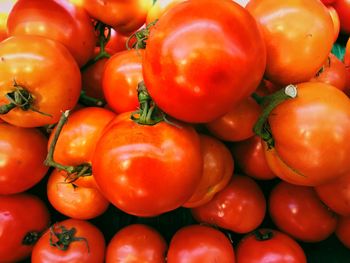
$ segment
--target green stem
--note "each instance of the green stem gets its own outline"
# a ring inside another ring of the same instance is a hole
[[[253,232],[253,233],[258,241],[264,241],[272,239],[273,237],[274,236],[272,231],[267,230],[265,231],[257,230]]]
[[[35,244],[39,238],[40,238],[41,234],[40,232],[32,231],[33,232],[28,232],[23,239],[22,242],[23,245],[31,246]]]
[[[78,241],[82,241],[86,244],[88,252],[90,252],[89,245],[87,239],[84,237],[75,237],[77,230],[73,227],[70,229],[68,229],[64,226],[58,226],[56,231],[53,226],[51,227],[50,228],[50,237],[49,241],[51,246],[55,247],[60,250],[64,251],[68,250],[69,247],[72,242]]]
[[[79,103],[84,104],[82,105],[89,106],[104,107],[106,105],[106,101],[102,99],[99,99],[88,96],[85,91],[81,91],[81,93],[79,99]]]
[[[126,44],[126,48],[129,50],[134,48],[137,49],[145,49],[146,47],[146,43],[148,39],[150,34],[150,30],[158,21],[158,19],[156,19],[156,20],[150,23],[144,28],[134,33],[127,39]],[[130,45],[131,41],[131,40],[135,39],[135,43],[132,45]]]

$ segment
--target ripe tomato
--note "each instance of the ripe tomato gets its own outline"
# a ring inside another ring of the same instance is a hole
[[[350,0],[336,0],[336,1],[333,5],[339,16],[340,22],[340,28],[342,32],[346,34],[350,34],[350,19],[349,21],[350,13]]]
[[[33,249],[33,246],[43,231],[45,231],[49,226],[49,222],[50,218],[48,210],[43,202],[38,197],[27,194],[18,194],[14,195],[0,195],[0,248],[1,262],[17,262],[28,257]]]
[[[172,8],[177,4],[188,0],[157,0],[154,4],[150,9],[147,15],[146,22],[146,24],[148,24],[155,21],[160,18],[163,14]]]
[[[201,225],[193,225],[184,227],[177,231],[173,237],[172,237],[167,255],[167,263],[199,263],[210,262],[231,263],[235,263],[235,255],[233,247],[228,238],[220,231],[210,227]]]
[[[108,127],[97,144],[92,163],[92,168],[95,179],[99,187],[109,201],[117,207],[127,213],[139,216],[155,216],[174,209],[184,204],[191,196],[195,190],[202,176],[203,161],[200,146],[199,137],[193,127],[181,123],[170,124],[163,121],[152,126],[139,124],[130,119],[131,113],[127,112],[118,116]]]
[[[199,207],[192,208],[191,211],[194,217],[198,222],[207,223],[239,233],[247,233],[258,227],[262,222],[264,218],[266,210],[266,204],[264,194],[254,180],[248,177],[236,175],[234,175],[229,185],[221,191],[215,195],[211,201]]]
[[[55,123],[59,120],[62,111],[73,108],[77,104],[81,89],[81,78],[79,69],[75,61],[67,49],[59,43],[52,40],[36,36],[16,36],[8,39],[0,43],[0,86],[2,87],[0,91],[0,105],[3,107],[11,102],[6,96],[16,97],[15,93],[20,93],[20,100],[15,103],[19,106],[14,108],[7,113],[0,116],[5,121],[14,125],[24,127],[37,127]],[[24,100],[22,96],[26,96]]]
[[[106,49],[108,49],[109,53],[112,54],[126,50],[126,43],[129,37],[130,36],[126,36],[119,33],[112,28],[111,29],[110,28],[111,32],[110,38],[106,45]]]
[[[54,208],[62,214],[75,219],[85,219],[85,220],[94,218],[102,214],[107,210],[109,203],[104,197],[100,191],[95,188],[90,188],[78,186],[65,182],[66,175],[64,171],[60,171],[56,169],[51,173],[47,185],[47,194],[49,201]]]
[[[272,171],[279,177],[288,182],[301,185],[314,186],[322,184],[335,179],[350,172],[350,145],[348,141],[350,137],[350,102],[348,97],[341,91],[332,86],[319,82],[308,82],[297,85],[298,94],[296,98],[284,102],[276,107],[271,113],[268,119],[274,141],[274,147],[265,151],[267,161]]]
[[[327,6],[327,8],[332,19],[333,23],[334,32],[334,36],[333,40],[335,43],[339,35],[340,31],[340,21],[339,16],[337,12],[333,6]]]
[[[109,243],[107,248],[106,257],[106,263],[113,263],[117,262],[130,263],[138,263],[142,262],[153,263],[166,263],[165,257],[167,246],[166,242],[162,236],[154,229],[146,225],[138,224],[134,224],[125,227],[116,233]]]
[[[85,10],[65,0],[45,0],[45,4],[40,0],[18,0],[11,12],[9,16],[7,24],[9,35],[13,36],[30,35],[43,36],[59,42],[67,47],[80,66],[84,65],[93,55],[96,39],[93,26],[91,20]]]
[[[8,16],[10,12],[17,0],[0,0],[0,42],[8,37],[7,28],[7,22]]]
[[[271,82],[287,85],[287,84],[296,83],[307,81],[315,75],[321,67],[331,50],[333,44],[334,30],[334,26],[330,15],[326,7],[320,1],[310,0],[286,0],[282,1],[268,0],[250,0],[246,8],[260,24],[262,29],[267,47],[267,55],[266,76]]]
[[[203,159],[203,174],[201,179],[195,191],[192,195],[190,199],[182,206],[187,207],[195,207],[200,206],[208,202],[213,198],[215,194],[221,191],[229,183],[231,178],[233,174],[234,166],[234,162],[232,156],[230,152],[223,143],[213,137],[208,136],[204,135],[200,135],[201,148]]]
[[[236,143],[232,145],[232,150],[235,161],[245,174],[259,180],[267,180],[272,179],[277,177],[271,170],[267,163],[261,138],[257,136],[254,136],[246,140],[240,142],[236,142]]]
[[[265,44],[256,22],[250,14],[242,7],[230,0],[213,1],[208,0],[200,1],[187,1],[178,4],[163,15],[150,31],[143,62],[143,77],[150,94],[158,106],[172,117],[188,122],[207,122],[212,121],[229,111],[231,107],[249,96],[258,86],[264,73],[266,58]]]
[[[340,217],[338,223],[335,233],[338,238],[343,244],[345,246],[350,249],[350,217]]]
[[[350,173],[330,182],[319,186],[315,187],[315,189],[319,197],[330,209],[338,214],[345,216],[350,216]]]
[[[270,229],[259,229],[247,235],[241,239],[237,247],[236,254],[237,263],[306,263],[306,257],[304,252],[301,246],[297,242],[287,235],[279,231]]]
[[[222,140],[229,141],[241,141],[253,136],[254,135],[253,128],[261,113],[261,107],[257,104],[253,98],[248,97],[236,105],[233,105],[229,111],[225,114],[217,119],[206,124],[206,126],[211,133]]]
[[[280,230],[299,240],[306,242],[318,242],[324,240],[333,233],[336,227],[337,221],[336,215],[325,206],[318,197],[314,189],[310,187],[293,185],[286,182],[281,182],[277,185],[276,185],[270,194],[269,201],[269,209],[270,215],[273,221]]]
[[[18,193],[27,190],[39,182],[45,175],[48,169],[44,164],[47,153],[46,147],[47,143],[47,139],[40,131],[33,128],[21,128],[5,123],[0,123],[0,157],[1,161],[0,170],[0,195]]]
[[[116,31],[125,34],[132,32],[140,28],[145,22],[148,10],[152,7],[153,0],[107,0],[102,1],[90,0],[83,0],[83,5],[91,17],[113,27]]]
[[[106,64],[102,78],[102,87],[105,98],[110,108],[119,113],[136,110],[138,106],[137,85],[143,80],[142,73],[142,62],[143,50],[126,50],[128,51],[119,52],[113,55]]]
[[[345,91],[348,96],[350,96],[350,37],[348,41],[347,41],[345,53],[344,59],[344,63],[346,68],[347,74],[347,87]]]
[[[43,234],[35,245],[32,253],[31,260],[32,263],[57,263],[61,262],[80,263],[82,262],[87,263],[104,263],[105,245],[105,241],[103,235],[99,229],[87,221],[72,219],[68,219],[63,221],[56,223],[48,230]]]

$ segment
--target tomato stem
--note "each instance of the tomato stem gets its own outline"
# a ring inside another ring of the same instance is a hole
[[[253,233],[258,241],[264,241],[269,240],[273,238],[273,232],[268,230],[264,231],[260,230],[257,230],[253,232]]]
[[[288,85],[288,86],[270,95],[263,97],[257,97],[257,95],[254,96],[255,99],[258,99],[257,102],[262,105],[265,106],[263,111],[258,120],[255,124],[253,128],[254,133],[263,139],[268,145],[269,149],[274,147],[274,141],[270,126],[269,127],[268,119],[270,114],[277,106],[283,102],[288,99],[295,98],[297,95],[297,87],[293,85]]]
[[[84,104],[82,105],[89,106],[104,107],[106,105],[106,101],[102,99],[99,99],[88,96],[84,90],[82,90],[79,99],[79,103]]]
[[[35,244],[39,238],[40,238],[41,234],[40,232],[32,231],[30,232],[28,232],[25,236],[22,241],[22,244],[25,245],[30,246]]]
[[[126,48],[129,50],[134,48],[137,49],[145,49],[146,47],[146,43],[149,37],[151,27],[153,27],[158,21],[158,19],[156,19],[156,20],[148,24],[145,28],[141,29],[140,30],[135,32],[127,39],[126,44]],[[135,38],[135,43],[133,43],[130,47],[131,40],[134,40]]]

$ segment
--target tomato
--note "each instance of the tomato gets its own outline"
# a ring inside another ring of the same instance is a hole
[[[247,233],[258,227],[262,222],[264,218],[266,210],[266,205],[265,198],[263,193],[255,181],[249,177],[234,175],[229,185],[221,191],[215,195],[211,201],[199,207],[192,208],[191,211],[194,217],[198,222],[207,223],[239,233]]]
[[[24,97],[26,98],[11,104],[15,108],[11,110],[6,114],[2,114],[0,117],[7,122],[17,126],[28,127],[37,127],[55,123],[59,120],[62,111],[73,108],[76,104],[80,95],[81,85],[81,78],[79,69],[75,61],[66,48],[57,42],[52,40],[36,36],[16,36],[8,39],[0,43],[0,86],[2,87],[0,93],[0,104],[2,108],[11,103],[6,95]]]
[[[40,131],[33,128],[26,128],[16,127],[2,122],[0,125],[0,158],[1,162],[0,169],[0,195],[18,193],[27,190],[39,182],[45,175],[48,169],[44,164],[47,153],[46,147],[47,143],[47,139]]]
[[[327,6],[328,10],[333,22],[334,32],[334,36],[333,40],[335,43],[338,37],[340,32],[340,21],[339,16],[337,12],[333,6]]]
[[[280,230],[299,240],[306,242],[318,242],[324,240],[334,232],[336,227],[337,221],[336,215],[325,206],[318,197],[314,189],[310,187],[293,185],[286,182],[281,182],[270,192],[269,203],[269,212],[273,221]]]
[[[115,116],[113,112],[102,108],[94,107],[87,107],[74,112],[69,116],[68,120],[61,130],[54,152],[53,160],[61,164],[66,165],[77,166],[86,163],[91,163],[96,145],[104,129]],[[74,178],[75,174],[73,174],[67,178],[76,184],[76,185],[86,187],[96,187],[94,176],[85,176]],[[49,139],[48,148],[51,144],[56,130],[54,128]]]
[[[315,189],[319,197],[330,209],[338,214],[345,216],[350,216],[350,174],[341,177],[335,180],[325,184],[315,187]]]
[[[267,180],[271,179],[276,178],[276,175],[272,172],[267,163],[261,138],[257,136],[254,136],[246,140],[240,142],[236,142],[236,143],[232,145],[232,150],[235,161],[245,174],[259,180]]]
[[[272,82],[286,85],[293,83],[298,83],[306,81],[313,77],[321,67],[331,50],[333,44],[334,34],[334,26],[330,15],[326,7],[319,1],[311,0],[287,0],[283,1],[267,0],[262,1],[258,0],[250,0],[246,8],[260,24],[262,29],[267,47],[267,54],[266,77]]]
[[[15,4],[17,0],[0,0],[0,42],[8,37],[7,28],[6,26],[7,22],[8,16],[11,10]]]
[[[261,107],[257,104],[253,98],[248,97],[236,105],[233,105],[229,111],[225,114],[217,119],[206,124],[206,126],[211,133],[222,140],[229,141],[241,141],[253,136],[253,127],[259,117],[261,113]]]
[[[324,3],[326,5],[330,5],[334,4],[337,0],[321,0],[323,4]]]
[[[92,23],[88,15],[84,9],[74,5],[65,0],[46,0],[44,5],[42,0],[18,0],[11,12],[9,16],[7,24],[9,35],[13,36],[30,35],[43,36],[59,42],[67,47],[80,66],[84,65],[93,55],[96,39]]]
[[[123,211],[130,214],[140,216],[155,216],[174,209],[184,204],[192,195],[201,179],[203,163],[198,135],[192,126],[175,122],[170,124],[163,121],[152,126],[148,125],[141,125],[130,119],[131,113],[127,112],[118,116],[108,127],[97,144],[92,163],[92,168],[95,179],[99,187],[110,202]]]
[[[348,41],[347,41],[345,54],[344,59],[344,63],[346,68],[347,74],[347,87],[345,91],[348,96],[350,95],[350,37]]]
[[[104,197],[100,191],[95,188],[90,188],[78,186],[65,182],[66,175],[64,171],[60,171],[56,169],[51,173],[47,185],[47,195],[50,202],[53,207],[62,214],[75,219],[91,219],[101,215],[107,210],[109,203]]]
[[[78,263],[82,262],[91,263],[104,263],[105,245],[105,241],[103,235],[99,229],[87,221],[72,219],[68,219],[63,221],[56,223],[47,231],[43,234],[35,245],[32,253],[31,260],[32,263],[54,263],[63,262]]]
[[[48,228],[50,218],[48,210],[43,202],[38,197],[27,194],[17,194],[13,195],[0,195],[0,248],[1,262],[17,262],[30,256],[34,244],[37,240],[42,232]]]
[[[90,0],[83,0],[83,5],[91,17],[113,27],[116,31],[125,34],[127,34],[136,30],[142,26],[145,22],[148,10],[152,7],[153,0],[107,0],[102,1]]]
[[[296,98],[288,100],[277,106],[271,113],[268,119],[272,135],[274,139],[274,146],[269,150],[267,146],[265,153],[267,161],[271,169],[277,176],[286,181],[295,184],[310,186],[320,185],[350,172],[350,145],[348,141],[350,137],[350,103],[349,99],[343,92],[332,86],[318,82],[308,82],[297,85],[298,94]]]
[[[233,106],[249,96],[258,86],[262,78],[265,68],[266,57],[265,44],[256,22],[250,14],[242,7],[230,0],[214,1],[208,0],[200,1],[187,1],[178,4],[164,14],[150,31],[143,62],[143,75],[146,86],[155,103],[166,113],[173,117],[186,122],[203,123],[213,121],[230,110]]]
[[[137,87],[138,83],[142,81],[142,60],[143,50],[126,50],[128,51],[119,52],[113,55],[106,64],[102,78],[102,86],[104,95],[109,107],[118,113],[121,113],[136,110],[139,104],[138,102]]]
[[[109,243],[107,248],[106,257],[106,263],[122,262],[125,263],[137,263],[141,262],[154,263],[166,263],[165,257],[167,246],[166,242],[162,236],[154,229],[146,225],[138,224],[133,224],[123,228],[115,234]]]
[[[341,61],[334,55],[329,53],[329,57],[328,57],[320,70],[310,81],[317,81],[329,84],[343,91],[345,90],[347,82],[346,78],[347,76],[345,64]]]
[[[146,24],[148,24],[155,21],[160,18],[163,14],[175,6],[176,4],[187,1],[188,0],[157,0],[154,4],[150,9],[147,15],[146,22]]]
[[[333,5],[339,16],[340,22],[340,28],[342,32],[346,34],[350,34],[350,19],[349,21],[350,13],[350,0],[337,0]]]
[[[177,231],[173,237],[172,237],[167,255],[167,263],[199,263],[210,262],[231,263],[235,263],[235,255],[233,247],[228,238],[220,231],[210,227],[201,225],[193,225],[184,227]]]
[[[112,28],[111,29],[110,28],[111,32],[110,38],[106,45],[106,49],[108,49],[110,54],[114,54],[118,52],[120,52],[126,50],[126,43],[129,37],[130,36],[126,36],[119,33]]]
[[[340,217],[338,223],[335,233],[338,238],[343,244],[345,246],[350,249],[350,217]]]
[[[262,263],[306,263],[306,257],[304,252],[301,246],[297,242],[287,235],[279,231],[270,229],[259,229],[254,232],[247,235],[241,239],[237,247],[236,252],[237,258],[237,263],[253,263],[257,262]]]
[[[229,182],[233,174],[234,166],[234,161],[230,152],[225,145],[218,140],[213,137],[205,135],[200,135],[200,140],[203,159],[203,174],[201,180],[197,186],[196,190],[192,195],[190,199],[182,206],[187,207],[196,207],[204,204],[208,202],[213,198],[215,194],[221,191]]]

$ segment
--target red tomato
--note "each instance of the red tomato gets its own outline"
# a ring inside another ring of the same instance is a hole
[[[100,191],[95,188],[90,188],[78,186],[65,182],[66,174],[65,172],[55,169],[51,174],[48,181],[47,186],[47,195],[50,202],[53,207],[62,214],[75,219],[91,219],[101,215],[107,210],[109,203],[104,197]]]
[[[343,91],[346,89],[347,79],[347,74],[345,64],[341,61],[334,55],[333,54],[329,54],[329,55],[319,72],[309,81],[316,81],[321,82],[332,85],[333,86]]]
[[[18,193],[27,190],[39,182],[45,175],[48,169],[44,164],[47,153],[46,147],[47,143],[47,139],[40,131],[33,128],[21,128],[4,123],[0,123],[0,156],[1,161],[0,170],[0,195]]]
[[[7,24],[9,35],[13,36],[28,35],[33,35],[46,37],[59,42],[67,47],[80,66],[83,66],[93,55],[96,39],[92,22],[85,10],[65,0],[45,0],[45,4],[40,0],[18,0],[11,12],[9,16]]]
[[[314,189],[309,187],[293,185],[286,182],[281,182],[271,191],[269,199],[269,209],[270,215],[273,221],[279,229],[297,239],[306,242],[318,242],[324,240],[333,233],[336,227],[337,221],[336,215],[325,206],[318,197]]]
[[[198,135],[191,126],[177,122],[170,124],[163,121],[152,126],[136,124],[130,117],[132,113],[128,112],[118,116],[108,127],[98,142],[92,163],[93,174],[99,187],[110,202],[123,211],[138,216],[155,216],[174,209],[184,204],[192,195],[201,178],[203,163]]]
[[[62,111],[74,108],[79,98],[81,89],[81,78],[79,69],[75,61],[66,48],[59,43],[52,40],[36,36],[16,36],[8,39],[0,43],[0,86],[2,87],[0,93],[0,102],[1,108],[11,103],[6,96],[16,96],[15,93],[25,95],[25,100],[22,99],[16,102],[17,106],[8,113],[0,116],[7,122],[17,126],[28,127],[37,127],[56,123],[60,118]]]
[[[136,30],[140,28],[145,22],[148,10],[152,7],[153,0],[107,0],[102,1],[90,0],[83,0],[83,7],[87,10],[91,17],[113,27],[116,31],[125,34],[127,34]]]
[[[316,191],[319,197],[330,209],[338,214],[345,216],[350,216],[350,173],[348,174],[328,183],[319,186],[315,188]]]
[[[208,136],[204,135],[200,135],[200,140],[203,159],[203,174],[201,180],[197,186],[196,190],[192,195],[190,199],[182,206],[187,207],[196,207],[204,204],[208,202],[213,198],[215,194],[221,191],[229,183],[231,178],[233,174],[234,166],[234,162],[232,156],[230,152],[223,143],[213,137]]]
[[[17,0],[3,0],[1,1],[0,10],[0,42],[8,37],[7,28],[7,22],[8,16],[11,10],[15,4]]]
[[[175,6],[176,4],[187,1],[188,0],[157,0],[150,9],[147,15],[146,22],[146,24],[148,24],[155,21],[160,18],[163,14]]]
[[[256,22],[246,10],[231,0],[214,1],[210,0],[186,1],[177,5],[164,14],[150,32],[143,62],[143,76],[147,89],[157,105],[168,114],[173,117],[187,122],[210,122],[229,111],[231,107],[249,96],[258,86],[264,73],[266,60],[265,45]]]
[[[332,86],[318,82],[308,82],[297,85],[298,94],[296,98],[288,100],[277,106],[271,113],[268,119],[272,135],[274,139],[274,147],[265,151],[267,161],[271,169],[277,176],[286,181],[295,184],[311,186],[319,185],[335,179],[350,172],[350,145],[348,141],[350,137],[350,102],[348,97],[344,93]]]
[[[328,10],[333,22],[334,34],[333,42],[334,41],[335,43],[339,35],[340,29],[340,21],[339,16],[337,12],[333,6],[327,6]]]
[[[106,45],[106,50],[107,48],[110,52],[110,54],[114,54],[118,52],[120,52],[126,50],[126,43],[129,37],[130,36],[126,36],[119,33],[112,28],[111,29],[110,28],[111,32],[110,38]]]
[[[138,101],[137,89],[138,83],[142,81],[142,62],[143,50],[129,50],[120,52],[113,55],[106,64],[105,67],[102,79],[102,87],[105,98],[110,108],[119,113],[136,110],[139,104]]]
[[[56,223],[47,231],[43,234],[35,245],[32,253],[31,260],[32,263],[57,263],[62,262],[79,263],[83,262],[86,263],[103,263],[105,254],[105,241],[103,235],[99,229],[87,221],[72,219],[69,219]]]
[[[350,34],[350,18],[349,20],[350,14],[350,0],[336,0],[336,1],[333,5],[339,16],[340,22],[340,28],[342,32],[346,34]]]
[[[321,0],[323,4],[324,3],[326,5],[330,5],[335,3],[337,0]]]
[[[276,175],[272,172],[267,163],[261,138],[257,136],[254,136],[246,140],[240,142],[236,142],[236,143],[232,145],[232,149],[235,161],[245,174],[259,180],[267,180],[271,179],[276,178]]]
[[[331,50],[333,44],[334,34],[334,26],[330,15],[326,7],[320,1],[300,0],[286,0],[282,1],[268,0],[250,0],[246,8],[260,24],[262,29],[267,47],[267,64],[265,74],[270,81],[284,85],[306,81],[313,77],[321,67]]]
[[[247,235],[241,239],[237,247],[236,254],[237,252],[237,263],[307,263],[305,254],[301,246],[297,242],[287,235],[281,232],[276,230],[266,229],[259,229],[252,233]]]
[[[221,191],[215,195],[211,201],[199,207],[192,208],[191,211],[194,217],[198,222],[207,223],[239,233],[247,233],[258,227],[262,222],[264,218],[266,210],[266,204],[264,194],[254,180],[248,177],[234,175],[229,185]]]
[[[350,249],[350,217],[340,217],[338,223],[335,233],[338,238],[343,244],[345,246]]]
[[[344,59],[344,63],[347,71],[347,87],[345,91],[348,96],[350,96],[350,37],[348,41],[347,41],[345,53]]]
[[[18,194],[14,195],[0,195],[0,248],[1,262],[16,262],[29,257],[35,243],[43,231],[45,231],[49,226],[49,222],[50,218],[49,213],[44,203],[40,199],[35,196],[27,194]]]
[[[201,225],[190,225],[182,228],[175,233],[170,243],[167,255],[167,263],[199,263],[210,262],[231,263],[235,263],[235,255],[233,247],[228,238],[220,231],[210,227]]]
[[[138,263],[142,262],[153,263],[166,263],[165,257],[167,246],[166,242],[160,234],[154,229],[148,226],[139,224],[134,224],[123,228],[115,234],[108,245],[106,255],[106,263],[113,263],[117,262],[130,263]]]

